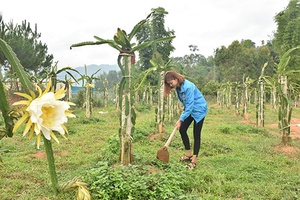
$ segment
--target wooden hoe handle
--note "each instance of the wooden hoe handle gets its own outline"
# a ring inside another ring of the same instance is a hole
[[[167,147],[169,146],[172,139],[175,133],[176,133],[177,127],[175,127],[169,137],[167,141],[164,146]]]

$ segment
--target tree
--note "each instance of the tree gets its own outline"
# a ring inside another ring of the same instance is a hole
[[[181,66],[185,76],[192,80],[192,78],[197,86],[197,87],[202,88],[211,80],[215,80],[215,69],[214,69],[212,57],[209,57],[209,59],[206,59],[203,55],[198,53],[199,50],[197,45],[191,45],[187,46],[189,47],[191,53],[183,56],[184,57],[177,57],[173,58],[173,65],[176,65]]]
[[[269,63],[265,63],[261,71],[261,74],[258,79],[258,86],[257,90],[258,94],[257,96],[258,96],[256,104],[256,123],[258,127],[264,127],[264,122],[265,116],[264,118],[265,100],[265,81],[266,77],[264,74],[264,72],[268,64]]]
[[[222,82],[228,81],[235,82],[242,82],[241,74],[245,74],[250,77],[248,78],[255,79],[260,76],[261,68],[260,66],[263,66],[267,61],[269,64],[269,69],[264,73],[270,76],[274,75],[275,71],[275,67],[274,62],[272,59],[271,51],[267,45],[259,47],[255,47],[255,44],[250,40],[243,40],[240,42],[235,40],[227,48],[224,46],[217,48],[215,54],[216,76],[217,81]]]
[[[6,25],[3,21],[0,27],[0,38],[4,39],[11,47],[18,57],[25,71],[33,75],[37,76],[42,74],[41,72],[45,69],[50,69],[53,61],[53,54],[47,54],[48,49],[47,45],[42,43],[39,39],[41,37],[41,33],[38,33],[36,24],[34,30],[31,29],[30,23],[24,20],[21,25],[14,25],[13,20]],[[14,73],[12,69],[10,64],[2,52],[0,52],[0,65],[2,65],[6,71],[6,75],[13,75]]]
[[[277,87],[279,99],[278,104],[279,102],[279,113],[278,111],[279,127],[280,131],[282,134],[282,141],[281,141],[283,145],[290,146],[290,139],[291,141],[290,132],[290,124],[292,112],[291,99],[290,100],[291,94],[288,93],[288,75],[294,74],[298,74],[298,78],[299,77],[300,69],[298,70],[291,70],[288,68],[289,62],[291,59],[291,54],[294,50],[299,52],[300,46],[298,46],[287,51],[281,58],[280,62],[277,64],[278,68],[277,74],[278,80]]]
[[[290,0],[288,6],[282,11],[278,13],[275,17],[275,21],[277,24],[277,29],[274,35],[273,43],[275,49],[278,53],[281,58],[287,51],[300,45],[300,0]],[[300,63],[300,56],[298,52],[294,51],[295,52],[291,52],[291,59],[289,63],[289,69],[295,70],[299,69]],[[300,82],[298,77],[294,76],[289,76],[290,79],[298,80],[298,85]]]
[[[120,82],[122,78],[122,74],[121,71],[111,70],[108,73],[104,72],[102,73],[98,76],[99,80],[95,80],[95,87],[98,88],[104,88],[104,85],[103,80],[107,80],[108,82],[108,87],[107,85],[108,90],[113,90],[114,86]]]
[[[213,95],[217,97],[217,92],[220,86],[220,84],[216,81],[212,79],[201,89],[203,90],[201,90],[204,95]]]
[[[85,93],[86,97],[85,105],[86,109],[86,117],[89,118],[92,116],[92,89],[94,88],[94,84],[91,83],[95,80],[99,80],[100,79],[94,76],[102,69],[97,69],[99,70],[95,71],[90,77],[87,72],[87,68],[85,64],[85,73],[84,75],[80,74],[81,76],[82,77],[78,79],[78,81],[82,81],[83,87],[85,84],[86,91],[85,89],[86,95]]]
[[[107,44],[115,49],[119,51],[118,61],[118,65],[120,68],[123,76],[119,86],[119,102],[121,111],[120,114],[120,144],[121,142],[120,157],[121,163],[124,165],[133,164],[132,145],[132,133],[134,132],[136,115],[133,108],[134,98],[134,91],[132,88],[132,74],[133,66],[135,62],[135,51],[138,51],[151,45],[158,42],[162,42],[173,39],[174,37],[159,38],[147,42],[136,44],[130,42],[136,34],[149,19],[153,15],[160,10],[155,10],[150,13],[146,18],[135,25],[131,32],[127,35],[126,31],[121,29],[122,28],[117,28],[117,33],[114,35],[113,40],[106,40],[96,36],[94,37],[98,40],[95,42],[90,41],[86,42],[83,42],[71,45],[71,47],[78,47],[88,45],[96,45]]]
[[[216,67],[216,79],[219,83],[224,82],[224,78],[226,82],[225,70],[228,68],[224,65],[227,63],[228,57],[227,53],[227,49],[226,47],[222,45],[221,47],[216,49],[215,51],[215,55],[214,60]]]
[[[164,97],[164,89],[165,79],[165,75],[167,71],[173,68],[174,67],[170,65],[171,60],[165,63],[159,53],[155,53],[153,56],[153,59],[150,60],[150,62],[154,69],[159,72],[158,85],[157,89],[158,93],[157,105],[156,120],[158,131],[158,133],[163,133],[164,118],[164,110],[165,106]]]
[[[275,73],[276,72],[275,57],[273,57],[274,52],[273,51],[271,48],[273,47],[271,46],[267,44],[268,45],[263,45],[259,47],[257,47],[256,52],[256,54],[255,65],[260,66],[264,66],[264,63],[268,63],[268,67],[264,69],[264,76],[273,76]],[[255,72],[258,73],[258,71]]]
[[[159,8],[152,9],[153,14],[150,20],[137,32],[136,37],[139,44],[155,40],[159,38],[170,37],[174,36],[175,32],[172,30],[166,30],[164,26],[165,21],[164,16],[169,13],[162,7],[157,7]],[[150,63],[154,52],[158,52],[161,56],[164,62],[167,62],[169,59],[170,53],[176,49],[172,44],[172,40],[167,40],[169,41],[165,41],[158,43],[153,43],[149,46],[140,50],[139,49],[139,54],[141,65],[141,71],[144,71],[152,67]],[[147,79],[150,80],[151,85],[158,85],[156,77],[160,75],[156,73],[151,73]]]
[[[143,84],[146,85],[150,83],[148,81],[147,84],[144,84],[145,79],[152,73],[159,73],[158,79],[157,94],[157,108],[155,109],[156,117],[156,121],[158,133],[162,133],[164,132],[163,128],[164,124],[164,113],[165,108],[164,93],[165,75],[167,71],[172,69],[175,67],[170,65],[171,61],[171,60],[165,63],[162,57],[158,52],[154,52],[153,57],[150,61],[152,67],[140,74],[140,77],[142,77],[142,80],[137,83],[140,85],[138,85],[136,90],[140,89]],[[172,94],[168,97],[170,101],[170,97],[172,97]],[[168,118],[170,119],[170,115]]]
[[[277,30],[274,36],[273,42],[276,50],[280,55],[281,56],[290,49],[299,45],[300,45],[300,36],[299,38],[300,32],[300,0],[290,0],[290,1],[287,7],[282,11],[278,13],[275,17],[275,21],[277,24]]]

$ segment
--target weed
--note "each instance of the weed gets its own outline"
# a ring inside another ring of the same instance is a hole
[[[227,125],[220,125],[219,127],[218,125],[218,130],[222,133],[226,134],[230,134],[233,130],[233,128],[231,126]]]
[[[184,190],[187,184],[185,176],[188,174],[181,172],[179,174],[177,166],[168,168],[168,173],[166,173],[162,170],[153,168],[153,166],[144,166],[134,165],[124,166],[118,165],[114,167],[110,166],[107,162],[102,161],[97,163],[97,166],[87,172],[87,180],[85,181],[92,183],[90,187],[92,193],[95,199],[146,199],[185,199]]]

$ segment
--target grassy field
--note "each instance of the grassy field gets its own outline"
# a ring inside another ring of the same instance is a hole
[[[166,134],[162,135],[155,134],[155,118],[154,109],[138,109],[134,139],[133,148],[135,164],[124,169],[118,165],[118,140],[119,118],[116,107],[98,108],[93,111],[93,117],[89,119],[85,118],[84,110],[77,109],[75,113],[77,118],[69,119],[67,126],[69,133],[66,140],[59,136],[60,144],[53,142],[57,175],[61,185],[75,177],[80,177],[91,185],[90,190],[93,199],[106,199],[123,199],[127,195],[127,199],[248,199],[300,199],[300,139],[296,136],[292,141],[292,147],[281,147],[277,126],[277,113],[268,107],[266,111],[265,128],[255,128],[255,109],[250,107],[250,121],[246,121],[240,116],[234,116],[234,109],[222,109],[215,105],[210,105],[209,113],[206,118],[203,129],[202,144],[197,166],[194,170],[187,169],[178,160],[184,153],[179,133],[177,132],[168,149],[170,156],[170,163],[163,163],[156,158],[156,154],[159,148],[162,147],[173,128],[173,123],[166,123]],[[61,193],[56,196],[52,191],[50,177],[43,145],[41,145],[41,150],[35,150],[35,139],[29,141],[27,137],[21,137],[21,130],[11,138],[3,138],[0,142],[0,156],[2,160],[0,164],[1,184],[0,200],[31,199],[75,199],[75,192]],[[300,116],[300,109],[295,107],[293,116]],[[126,194],[127,190],[132,190],[130,196]],[[188,132],[192,135],[192,127]],[[293,131],[294,135],[300,134]],[[159,194],[159,198],[154,197]]]

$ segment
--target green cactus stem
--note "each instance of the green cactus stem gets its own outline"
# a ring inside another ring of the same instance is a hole
[[[56,171],[54,161],[54,156],[52,148],[52,144],[50,140],[48,140],[43,136],[42,136],[43,138],[46,151],[47,158],[49,169],[49,171],[51,178],[52,187],[55,194],[57,194],[59,186]]]

